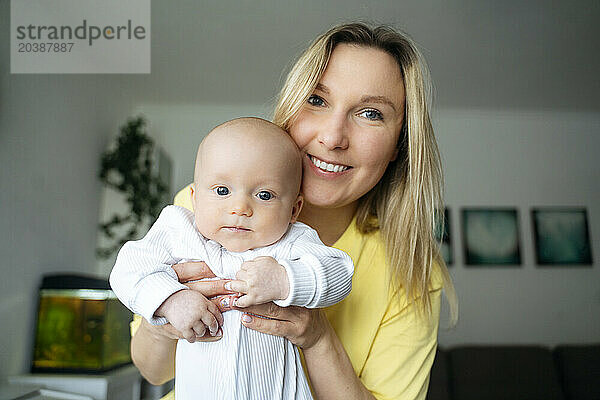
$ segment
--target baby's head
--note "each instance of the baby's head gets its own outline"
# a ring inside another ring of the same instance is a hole
[[[222,124],[213,129],[200,144],[196,158],[192,198],[197,229],[204,236],[219,243],[229,251],[238,252],[274,244],[286,233],[290,223],[295,222],[303,203],[300,191],[302,168],[300,152],[288,134],[276,125],[258,118],[240,118]]]

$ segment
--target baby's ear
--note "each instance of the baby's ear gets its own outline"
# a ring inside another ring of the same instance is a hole
[[[195,197],[195,190],[194,188],[195,184],[193,183],[189,186],[190,190],[190,195],[192,202],[192,211],[196,212],[195,211],[195,202],[196,204]]]
[[[303,199],[303,195],[299,194],[293,205],[292,210],[292,214],[291,218],[290,223],[295,223],[299,215],[303,205],[304,200]]]

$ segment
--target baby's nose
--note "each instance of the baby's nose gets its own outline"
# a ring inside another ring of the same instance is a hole
[[[235,215],[245,216],[248,217],[252,216],[252,209],[248,201],[244,199],[238,199],[233,201],[233,204],[231,209],[231,213]]]

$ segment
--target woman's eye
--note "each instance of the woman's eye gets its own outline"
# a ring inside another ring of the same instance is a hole
[[[324,100],[320,97],[317,95],[312,95],[308,98],[307,102],[311,105],[314,106],[319,107],[324,105]]]
[[[262,191],[257,194],[257,197],[261,200],[267,201],[272,199],[274,197],[273,194],[267,191]]]
[[[230,192],[228,188],[223,186],[220,186],[213,189],[216,194],[220,196],[225,196],[229,194]]]
[[[370,120],[376,121],[380,121],[384,119],[382,113],[377,110],[373,109],[368,109],[363,111],[358,115],[360,115]]]

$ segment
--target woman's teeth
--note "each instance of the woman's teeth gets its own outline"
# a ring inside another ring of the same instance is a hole
[[[314,165],[320,169],[324,171],[331,172],[342,172],[348,169],[349,168],[348,166],[340,165],[333,164],[324,162],[325,161],[320,160],[313,156],[309,156]]]

